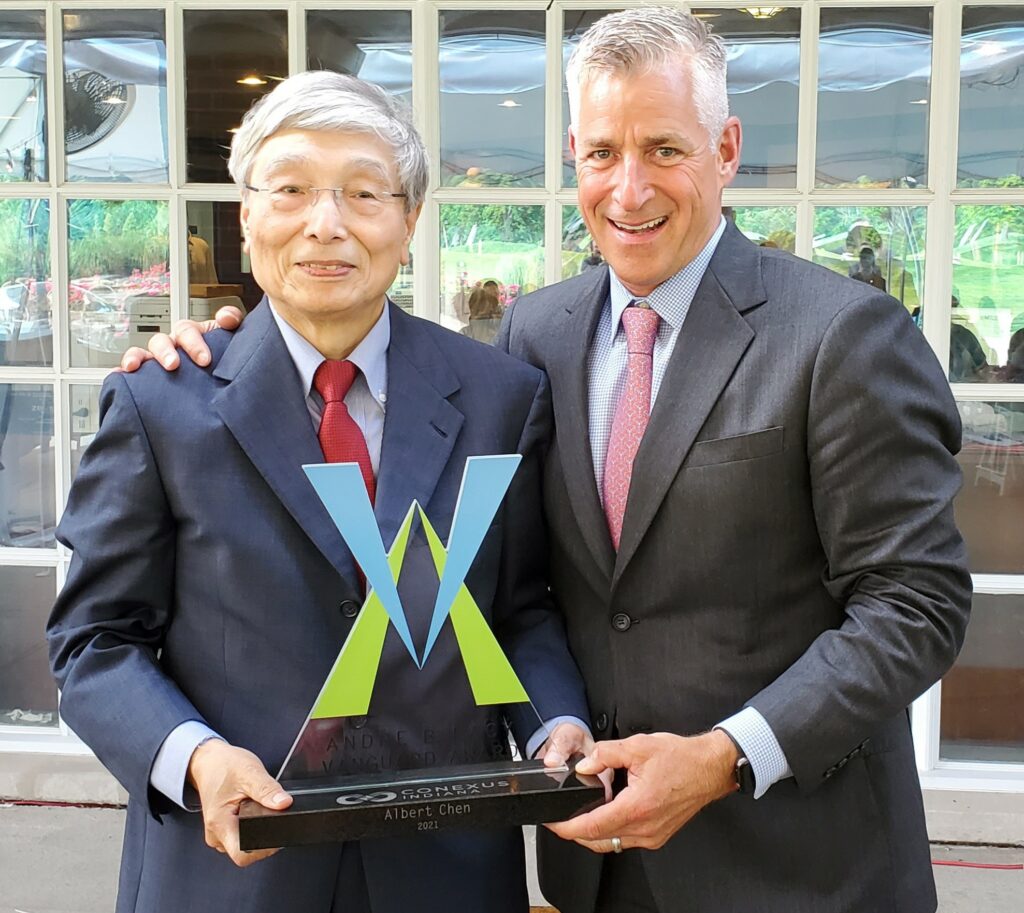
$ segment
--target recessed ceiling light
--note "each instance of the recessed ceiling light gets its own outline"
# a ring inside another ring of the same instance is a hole
[[[507,99],[499,103],[499,106],[506,108],[516,108],[521,107],[521,104],[511,99]]]
[[[919,99],[910,101],[910,104],[919,105],[927,105],[929,102],[927,98],[923,98]]]
[[[267,80],[257,75],[251,75],[243,77],[235,82],[240,85],[253,86],[267,85]]]
[[[992,57],[1001,55],[1005,53],[1005,49],[1002,44],[992,41],[982,41],[978,47],[978,52],[981,56]]]
[[[768,19],[772,18],[783,11],[784,7],[776,6],[751,6],[749,7],[741,8],[751,16],[756,19]]]

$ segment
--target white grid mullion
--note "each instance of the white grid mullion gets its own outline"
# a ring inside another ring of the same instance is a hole
[[[546,45],[545,102],[544,140],[545,162],[544,260],[544,284],[553,284],[561,279],[561,207],[553,200],[553,194],[560,188],[562,180],[561,148],[563,131],[567,128],[562,123],[562,81],[563,10],[552,3],[546,13],[545,39]]]
[[[439,11],[438,4],[419,2],[412,10],[413,64],[413,100],[417,124],[427,149],[430,177],[427,193],[414,240],[414,314],[436,322],[440,322],[440,241],[439,206],[435,196],[441,168],[440,149]]]
[[[815,4],[809,3],[802,6],[799,49],[800,57],[798,99],[797,174],[797,190],[801,198],[797,206],[796,221],[796,254],[808,260],[813,259],[814,216],[810,196],[815,183],[818,46],[818,13]]]

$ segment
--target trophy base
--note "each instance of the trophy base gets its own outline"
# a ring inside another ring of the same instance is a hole
[[[604,786],[596,777],[577,776],[569,767],[546,769],[539,760],[512,764],[507,761],[459,767],[393,771],[381,775],[336,777],[330,780],[281,784],[294,796],[293,804],[284,811],[271,811],[248,799],[242,804],[239,816],[240,848],[246,851],[269,848],[349,841],[363,838],[437,833],[444,830],[495,827],[511,827],[564,820],[597,807],[604,802]]]

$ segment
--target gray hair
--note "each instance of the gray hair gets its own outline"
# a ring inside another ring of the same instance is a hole
[[[414,125],[411,111],[376,85],[351,76],[323,70],[302,72],[286,79],[255,103],[246,114],[232,141],[228,170],[244,195],[244,183],[248,182],[256,155],[263,142],[278,132],[291,129],[369,133],[375,135],[392,148],[407,211],[412,211],[424,201],[429,177],[428,159],[424,144]]]
[[[729,115],[726,76],[726,53],[723,41],[711,33],[702,20],[681,9],[661,6],[628,9],[604,16],[588,29],[572,54],[566,68],[566,84],[569,96],[571,121],[574,125],[579,112],[582,83],[588,74],[596,71],[619,74],[649,72],[667,64],[685,63],[689,66],[694,101],[699,121],[709,134],[711,149],[716,147]]]

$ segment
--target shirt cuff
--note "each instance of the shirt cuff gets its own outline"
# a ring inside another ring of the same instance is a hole
[[[211,738],[222,738],[202,722],[191,720],[180,724],[166,737],[157,754],[150,775],[150,785],[186,811],[198,811],[198,803],[186,802],[185,790],[188,766],[194,751],[203,742]]]
[[[771,727],[760,713],[753,707],[749,706],[713,727],[726,731],[738,746],[750,764],[755,780],[754,798],[759,799],[774,783],[793,775],[786,757]]]
[[[537,752],[548,738],[553,730],[562,723],[571,723],[581,728],[585,733],[590,734],[589,726],[577,717],[573,716],[559,716],[545,721],[533,734],[527,742],[525,753],[526,758],[533,759]]]

